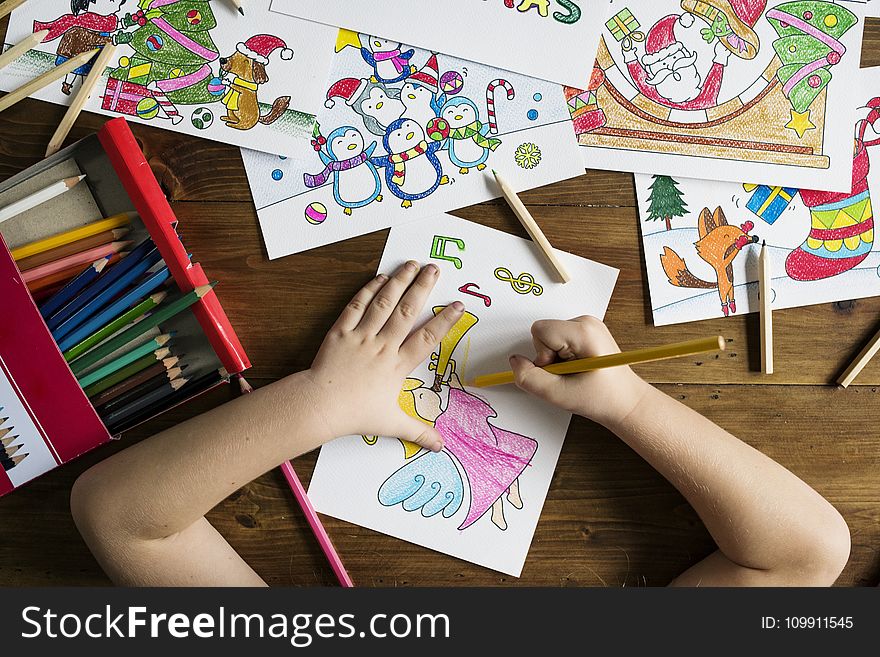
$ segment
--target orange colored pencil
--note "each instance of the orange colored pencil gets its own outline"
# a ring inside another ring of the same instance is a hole
[[[78,265],[47,276],[31,281],[26,281],[27,286],[32,295],[64,284],[83,271],[84,266]],[[113,255],[108,262],[107,267],[111,266],[116,263],[125,256],[128,252],[121,252]]]
[[[27,283],[73,267],[83,268],[96,260],[122,251],[131,245],[131,240],[121,242],[114,242],[100,246],[56,260],[23,272],[22,279]]]
[[[102,233],[21,259],[16,260],[18,266],[21,271],[26,271],[56,260],[86,251],[90,249],[115,242],[126,236],[129,231],[125,228],[119,228]]]

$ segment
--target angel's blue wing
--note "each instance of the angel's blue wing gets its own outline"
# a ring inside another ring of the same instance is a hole
[[[378,495],[380,503],[386,506],[401,504],[406,511],[420,510],[423,516],[430,517],[440,513],[447,518],[453,516],[461,506],[464,494],[464,483],[450,455],[444,451],[439,452],[427,452],[409,462],[392,474],[380,487]]]

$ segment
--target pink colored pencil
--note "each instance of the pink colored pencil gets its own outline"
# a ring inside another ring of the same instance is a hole
[[[22,280],[26,283],[42,278],[73,267],[84,267],[93,262],[104,257],[118,253],[133,243],[129,241],[120,241],[106,244],[41,265],[22,273]]]
[[[288,461],[281,464],[281,469],[321,548],[341,586],[345,588],[353,588],[354,584],[321,521],[310,501],[302,484],[295,472],[291,463]],[[239,376],[239,383],[242,393],[251,393],[253,389],[243,376]]]

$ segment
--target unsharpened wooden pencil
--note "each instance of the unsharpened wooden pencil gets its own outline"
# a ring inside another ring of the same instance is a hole
[[[40,43],[49,34],[49,30],[45,29],[27,36],[18,43],[0,55],[0,70],[8,64],[17,59]]]
[[[47,263],[26,271],[22,271],[22,280],[26,283],[34,281],[73,267],[82,267],[95,260],[121,252],[131,247],[132,241],[118,241],[89,249],[83,252],[64,257],[56,261]]]
[[[81,274],[76,277],[48,300],[40,308],[41,314],[45,317],[56,311],[71,300],[99,276],[109,263],[110,257],[108,256],[97,260],[89,265]]]
[[[774,368],[773,343],[772,298],[772,273],[769,255],[767,249],[766,242],[763,242],[759,258],[759,290],[760,312],[761,342],[761,353],[762,373],[767,374],[773,374]]]
[[[49,185],[21,199],[0,208],[0,222],[2,222],[24,213],[69,191],[78,185],[86,176],[84,174],[63,179]]]
[[[880,349],[880,330],[862,350],[855,359],[838,379],[838,384],[844,388],[848,388],[857,377],[877,354]]]
[[[27,288],[32,294],[67,283],[80,273],[81,267],[75,266],[45,277],[32,281],[26,283]],[[126,251],[110,256],[107,267],[111,267],[126,256]]]
[[[172,356],[161,358],[157,358],[156,354],[149,354],[106,377],[100,381],[84,389],[86,395],[91,398],[134,375],[159,362],[164,365],[165,369],[169,369],[177,364],[179,360],[179,356]]]
[[[2,18],[9,14],[15,9],[23,5],[26,0],[7,0],[5,2],[0,3],[0,18]]]
[[[130,225],[130,216],[126,213],[122,213],[89,223],[12,249],[11,254],[16,261],[63,245],[81,240],[111,230],[125,226]]]
[[[125,354],[89,373],[78,377],[78,381],[81,387],[86,387],[104,378],[144,356],[154,352],[158,361],[171,353],[168,349],[163,349],[171,339],[170,334],[164,334],[144,344],[134,348]]]
[[[179,390],[189,381],[184,377],[169,382],[165,385],[148,393],[124,406],[102,417],[102,421],[109,427],[118,426],[135,415],[152,406],[159,404]]]
[[[533,217],[517,194],[503,176],[496,171],[491,170],[500,188],[505,199],[532,239],[537,245],[562,282],[567,283],[571,280],[570,275],[556,254],[554,249]]]
[[[85,353],[111,336],[115,340],[117,333],[122,336],[122,331],[132,329],[139,326],[144,320],[142,318],[163,302],[167,296],[166,290],[154,294],[130,310],[103,327],[63,353],[66,360],[70,362],[80,357],[84,359],[82,364],[83,368],[91,366],[114,351],[127,345],[142,334],[156,326],[144,326],[142,331],[136,331],[131,337],[115,345],[113,349],[102,349],[93,353]]]
[[[85,79],[50,141],[45,156],[49,157],[58,151],[87,103],[95,87],[102,78],[105,70],[115,55],[117,48],[114,44],[108,43],[102,47],[100,54],[96,58],[91,70]]]
[[[139,386],[155,379],[166,381],[174,380],[180,376],[186,365],[182,365],[168,369],[161,363],[156,364],[97,395],[91,400],[94,406],[99,407],[105,406],[119,397],[130,392]]]
[[[99,49],[94,49],[71,58],[63,63],[50,69],[36,78],[31,80],[15,90],[0,98],[0,112],[5,110],[89,62],[97,53]]]
[[[548,372],[559,375],[576,374],[613,367],[666,360],[716,351],[726,351],[726,342],[721,335],[708,338],[700,339],[589,358],[578,359],[549,365],[541,368]],[[467,385],[474,387],[489,387],[515,383],[515,377],[512,371],[479,376]]]
[[[105,404],[94,404],[99,413],[103,415],[114,411],[127,405],[131,402],[153,391],[166,386],[173,381],[178,380],[182,373],[182,367],[176,367],[163,373],[159,376],[155,376],[123,393],[120,394],[113,398]]]
[[[47,263],[56,261],[68,256],[84,252],[94,248],[122,240],[128,233],[128,228],[119,228],[96,235],[86,239],[71,243],[25,258],[16,261],[18,268],[22,271],[30,270]]]

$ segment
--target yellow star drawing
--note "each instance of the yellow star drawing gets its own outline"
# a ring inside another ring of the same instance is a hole
[[[811,110],[807,109],[804,113],[799,113],[792,109],[791,112],[791,120],[787,123],[785,127],[794,130],[802,140],[805,133],[809,130],[816,129],[817,126],[811,122],[810,118]]]
[[[337,38],[335,52],[339,52],[348,46],[353,46],[360,51],[361,45],[357,32],[345,29],[340,29]]]

